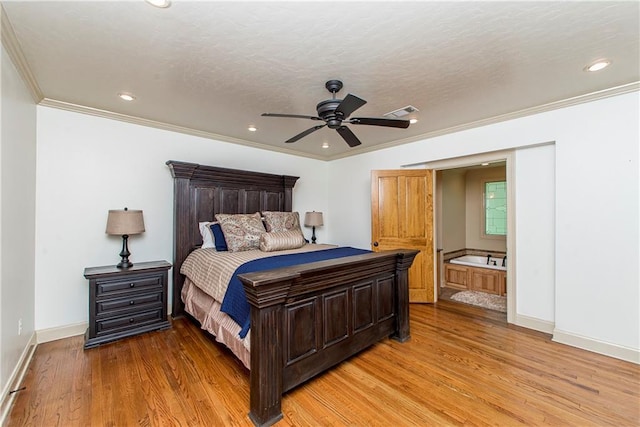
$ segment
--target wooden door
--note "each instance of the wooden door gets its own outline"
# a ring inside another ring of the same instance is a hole
[[[414,170],[372,170],[372,251],[379,251],[403,248],[420,250],[409,271],[409,302],[435,302],[434,260],[433,171],[426,169],[416,169]]]

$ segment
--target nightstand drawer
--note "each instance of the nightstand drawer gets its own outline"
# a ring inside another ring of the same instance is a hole
[[[96,332],[98,335],[105,334],[111,334],[115,332],[139,328],[141,326],[167,320],[163,318],[163,308],[158,308],[158,309],[131,314],[132,315],[105,319],[96,321]]]
[[[161,289],[162,287],[162,275],[152,276],[152,277],[147,276],[123,278],[119,278],[118,280],[96,280],[96,298],[104,297],[113,294],[141,290],[147,290],[154,287]]]
[[[163,292],[155,292],[151,293],[145,293],[137,295],[128,296],[125,298],[121,298],[102,300],[96,302],[96,316],[103,317],[116,315],[120,312],[130,310],[139,311],[152,308],[162,307],[163,296]]]

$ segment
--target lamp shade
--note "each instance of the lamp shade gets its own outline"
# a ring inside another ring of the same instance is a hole
[[[315,227],[324,225],[323,224],[323,216],[322,212],[318,212],[312,211],[314,212],[306,212],[305,216],[304,225],[307,226],[311,226]]]
[[[145,229],[142,210],[129,210],[126,208],[123,210],[109,210],[106,229],[106,233],[110,235],[131,235],[143,233]]]

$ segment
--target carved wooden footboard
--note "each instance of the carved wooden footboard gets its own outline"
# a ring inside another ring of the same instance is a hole
[[[360,255],[255,273],[239,275],[251,306],[251,337],[250,418],[257,426],[270,425],[282,418],[281,399],[283,393],[324,371],[388,336],[400,341],[406,341],[409,337],[408,298],[408,271],[418,250],[399,250]]]

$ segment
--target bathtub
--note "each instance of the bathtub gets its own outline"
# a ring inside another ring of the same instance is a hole
[[[503,258],[490,257],[488,265],[487,263],[487,256],[466,255],[464,256],[452,259],[448,262],[455,264],[465,265],[474,267],[478,267],[496,270],[506,271],[506,267],[502,267]]]

